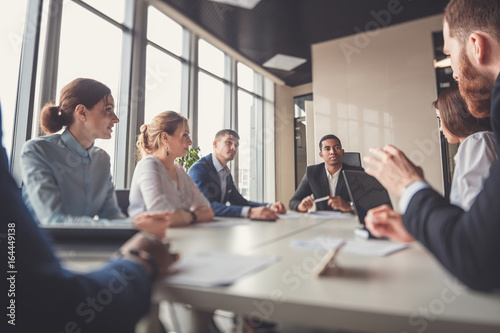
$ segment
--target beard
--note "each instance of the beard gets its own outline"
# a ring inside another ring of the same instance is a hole
[[[477,118],[482,118],[490,116],[491,97],[493,89],[494,81],[479,72],[473,65],[467,56],[464,47],[461,52],[459,60],[461,69],[461,76],[458,81],[460,93],[466,102],[470,113]]]

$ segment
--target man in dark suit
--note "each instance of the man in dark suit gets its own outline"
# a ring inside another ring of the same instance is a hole
[[[238,191],[235,186],[227,164],[234,159],[238,150],[239,142],[239,136],[235,131],[228,129],[224,129],[217,133],[213,142],[214,152],[202,158],[198,161],[190,168],[188,173],[200,190],[210,202],[213,210],[216,216],[244,217],[264,219],[274,219],[278,218],[276,214],[282,214],[286,212],[285,208],[281,202],[270,204],[254,202],[246,200]],[[231,205],[226,205],[227,201]]]
[[[387,207],[379,207],[369,212],[365,219],[367,226],[374,235],[379,237],[383,236],[400,241],[410,241],[416,239],[426,246],[448,270],[469,287],[486,291],[500,288],[500,207],[498,203],[500,195],[500,160],[495,161],[491,167],[490,174],[476,200],[468,212],[449,203],[425,182],[422,171],[410,162],[405,155],[393,146],[387,146],[382,149],[371,149],[375,156],[364,160],[374,166],[366,171],[374,176],[387,188],[400,195],[400,211],[404,214],[402,219]],[[454,78],[458,81],[461,94],[467,102],[470,113],[477,118],[490,116],[493,130],[498,143],[500,140],[500,2],[496,0],[451,0],[446,9],[443,29],[444,43],[444,53],[450,55]]]
[[[348,165],[342,162],[344,153],[340,139],[334,135],[330,134],[322,137],[319,143],[320,152],[319,156],[323,158],[324,162],[307,167],[306,173],[290,201],[290,209],[296,210],[302,212],[308,211],[314,204],[314,199],[317,199],[327,197],[327,200],[321,201],[316,203],[316,210],[339,210],[344,212],[348,212],[352,211],[348,191],[341,170],[356,170],[363,171],[363,168]],[[314,194],[314,198],[310,196]]]
[[[134,332],[136,323],[149,309],[153,279],[167,275],[167,267],[174,261],[167,248],[161,241],[139,233],[126,243],[121,249],[121,256],[111,261],[107,266],[87,274],[76,274],[62,268],[43,232],[36,224],[23,202],[20,191],[9,173],[7,157],[4,147],[0,145],[0,241],[1,253],[5,256],[2,277],[3,283],[7,282],[2,305],[2,319],[9,332]],[[0,110],[0,143],[1,141],[1,114]]]

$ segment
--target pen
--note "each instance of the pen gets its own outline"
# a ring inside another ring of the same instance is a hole
[[[315,203],[323,201],[328,200],[328,196],[324,196],[326,197],[322,197],[314,200]]]
[[[333,263],[335,258],[338,254],[339,253],[341,248],[346,245],[346,241],[342,241],[335,249],[330,249],[320,261],[313,271],[313,275],[318,276],[322,275],[331,263]]]

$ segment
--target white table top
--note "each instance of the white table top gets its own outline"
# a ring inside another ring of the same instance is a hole
[[[222,309],[267,320],[285,321],[311,327],[377,332],[472,332],[500,332],[500,294],[485,294],[468,290],[444,270],[436,260],[421,245],[414,243],[410,248],[386,257],[369,257],[345,253],[341,253],[338,258],[340,273],[331,272],[322,278],[312,277],[310,273],[324,253],[316,250],[289,246],[292,239],[306,240],[320,236],[338,237],[352,239],[356,223],[354,219],[344,220],[315,220],[305,217],[295,220],[281,220],[275,223],[256,222],[224,228],[190,228],[169,230],[168,235],[172,242],[172,251],[179,251],[183,255],[203,250],[226,251],[232,253],[254,253],[280,256],[280,261],[263,270],[241,278],[231,286],[204,288],[170,285],[159,281],[154,295],[156,302],[163,299],[190,304],[194,307],[208,311]]]

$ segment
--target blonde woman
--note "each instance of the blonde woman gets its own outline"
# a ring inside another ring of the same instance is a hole
[[[186,155],[192,143],[187,119],[177,112],[171,111],[166,111],[155,116],[149,125],[142,125],[137,143],[138,154],[141,159],[136,166],[130,190],[130,198],[129,215],[133,217],[145,211],[165,211],[171,227],[185,226],[193,223],[213,221],[214,214],[207,200],[184,170],[182,166],[175,162],[175,159]]]

